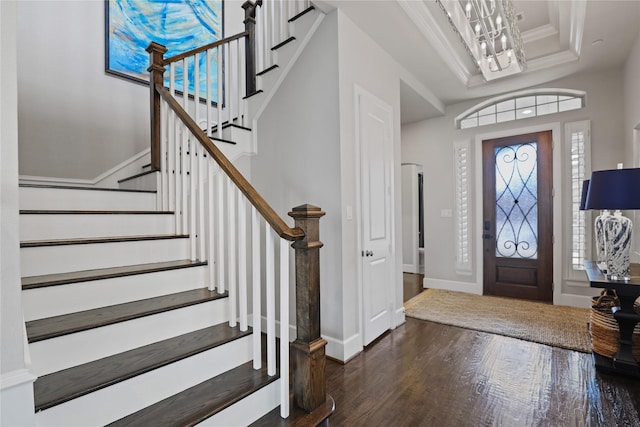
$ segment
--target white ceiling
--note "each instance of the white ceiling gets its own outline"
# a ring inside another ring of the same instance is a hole
[[[640,28],[640,0],[512,0],[516,13],[521,13],[523,18],[518,24],[522,35],[528,68],[522,73],[486,83],[435,0],[327,0],[322,2],[323,9],[340,8],[348,17],[410,72],[419,82],[432,91],[430,102],[417,94],[406,84],[401,84],[402,122],[407,123],[439,115],[442,106],[470,99],[495,95],[538,85],[580,72],[623,66]]]

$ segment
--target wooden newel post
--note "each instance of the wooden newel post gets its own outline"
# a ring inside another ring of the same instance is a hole
[[[150,72],[150,117],[151,129],[150,133],[151,141],[150,151],[151,159],[151,170],[160,170],[161,164],[161,153],[160,146],[161,132],[160,103],[160,96],[155,87],[163,87],[164,83],[164,55],[167,51],[166,47],[152,41],[146,49],[150,56],[150,65],[147,70]]]
[[[292,209],[289,215],[295,219],[295,225],[305,231],[305,238],[291,244],[295,251],[296,289],[296,320],[297,338],[291,345],[291,357],[293,364],[293,390],[295,404],[308,412],[312,412],[326,402],[325,353],[325,347],[327,343],[320,335],[320,288],[319,251],[323,244],[319,239],[319,219],[326,214],[320,208],[310,205],[302,205]]]
[[[249,34],[246,38],[245,50],[246,62],[246,95],[252,95],[256,90],[256,48],[255,37],[256,15],[257,6],[258,7],[262,5],[262,0],[258,0],[254,2],[248,0],[241,6],[245,11],[245,17],[244,21],[245,27],[245,31]]]

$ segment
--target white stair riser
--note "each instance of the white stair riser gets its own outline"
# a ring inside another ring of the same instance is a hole
[[[169,234],[174,233],[175,225],[174,215],[164,214],[20,214],[20,241],[62,239],[96,237],[106,237],[161,234]]]
[[[20,210],[27,210],[151,210],[155,210],[156,204],[156,195],[151,193],[92,190],[31,187],[20,187]]]
[[[236,142],[236,145],[218,141],[214,141],[224,154],[230,161],[234,161],[242,155],[246,155],[255,154],[252,148],[252,142],[251,131],[234,127],[230,127],[223,130],[223,139],[225,139]]]
[[[226,298],[212,301],[102,327],[28,344],[32,361],[31,372],[39,376],[43,375],[126,351],[196,330],[228,321],[228,303]]]
[[[62,245],[26,248],[21,248],[21,269],[23,277],[94,269],[145,263],[160,262],[189,258],[189,238],[173,238],[169,239],[85,244]]]
[[[157,188],[157,173],[153,173],[151,174],[147,174],[125,181],[118,184],[120,189],[136,190],[155,191]]]
[[[254,393],[198,424],[199,427],[210,427],[245,426],[254,422],[281,404],[279,400],[281,379],[278,379]]]
[[[104,425],[126,416],[154,403],[200,383],[205,379],[222,373],[250,360],[251,350],[251,335],[229,343],[127,380],[40,412],[36,414],[36,426],[75,426]]]
[[[206,285],[207,265],[198,267],[186,268],[114,278],[81,282],[26,290],[22,292],[22,296],[25,320],[28,321],[113,305],[200,288]]]

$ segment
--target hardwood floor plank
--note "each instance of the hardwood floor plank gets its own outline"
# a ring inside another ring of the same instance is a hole
[[[215,291],[209,291],[206,287],[163,296],[74,313],[42,319],[26,322],[27,336],[30,343],[103,326],[125,321],[170,310],[184,307],[225,297],[228,293],[220,294]]]
[[[429,426],[477,426],[481,425],[530,426],[640,425],[640,381],[596,372],[591,355],[496,335],[407,318],[407,322],[345,365],[327,360],[327,391],[336,400],[336,410],[329,422],[335,425],[364,426]]]
[[[192,332],[98,360],[40,377],[34,382],[35,411],[43,410],[122,381],[218,346],[247,335],[251,334],[251,329],[243,332],[237,327],[231,328],[225,323]]]

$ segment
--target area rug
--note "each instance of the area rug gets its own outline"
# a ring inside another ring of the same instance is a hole
[[[405,303],[406,316],[419,319],[496,334],[587,353],[591,352],[590,339],[588,329],[589,315],[590,311],[587,309],[553,305],[508,298],[475,295],[466,293],[434,289],[428,289]]]

